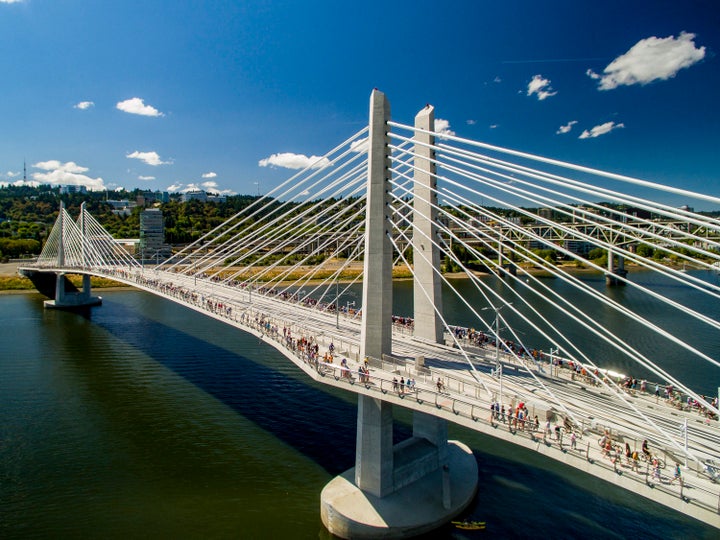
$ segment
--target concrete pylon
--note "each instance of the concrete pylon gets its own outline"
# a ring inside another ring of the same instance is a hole
[[[371,96],[370,109],[367,207],[366,222],[364,269],[362,306],[362,320],[360,346],[360,356],[381,359],[383,354],[391,354],[392,342],[392,245],[388,235],[390,214],[390,164],[388,156],[390,108],[389,103],[382,92],[374,90]]]
[[[447,425],[444,420],[416,412],[414,423],[414,436],[393,446],[392,400],[401,405],[402,396],[390,391],[385,399],[375,399],[361,389],[358,396],[357,440],[355,466],[335,478],[324,487],[320,499],[321,520],[330,533],[342,538],[406,538],[430,531],[444,524],[470,504],[477,488],[477,464],[469,448],[458,441],[447,443]],[[361,337],[360,346],[361,356],[377,359],[392,352],[392,243],[388,235],[391,229],[390,217],[389,106],[384,94],[376,90],[371,95],[368,170],[368,183]]]
[[[436,168],[433,161],[435,154],[433,148],[435,136],[416,130],[414,137],[415,142],[414,151],[413,231],[413,264],[415,277],[414,288],[414,336],[438,343],[443,343],[443,327],[438,313],[442,312],[441,282],[439,273],[440,261],[439,247],[434,243],[437,239],[437,215]],[[415,116],[415,128],[430,132],[434,131],[434,108],[428,105]]]
[[[390,178],[388,149],[389,141],[387,122],[390,118],[390,106],[384,94],[374,89],[370,102],[370,116],[366,228],[361,333],[360,348],[361,356],[381,359],[383,354],[391,354],[392,336],[392,245],[388,236]],[[355,481],[358,488],[377,497],[382,497],[393,491],[392,404],[366,396],[358,395],[358,412]]]
[[[441,280],[439,275],[440,261],[440,250],[436,243],[437,233],[437,186],[434,148],[435,137],[427,132],[434,132],[434,107],[428,105],[415,116],[414,174],[413,203],[413,263],[415,279],[413,286],[414,296],[414,336],[437,343],[444,343],[444,331],[440,315],[442,308]],[[413,416],[413,437],[428,440],[437,450],[438,466],[442,467],[447,464],[447,421],[415,410]]]

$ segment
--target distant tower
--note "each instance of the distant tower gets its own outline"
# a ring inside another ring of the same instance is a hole
[[[26,162],[24,159],[23,168],[23,183],[26,183],[27,181],[26,168]]]

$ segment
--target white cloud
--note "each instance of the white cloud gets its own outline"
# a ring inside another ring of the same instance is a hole
[[[689,67],[703,59],[706,51],[705,47],[696,48],[694,41],[695,34],[685,32],[681,32],[677,38],[670,36],[666,38],[651,37],[641,40],[625,53],[612,61],[603,71],[603,75],[599,75],[591,70],[587,70],[587,75],[594,79],[600,80],[598,89],[603,90],[615,89],[619,86],[638,84],[644,85],[657,80],[666,80],[675,76],[681,69]]]
[[[369,138],[364,138],[352,142],[350,146],[351,151],[358,153],[368,152],[369,148]]]
[[[154,176],[146,176],[140,175],[142,176],[138,176],[139,181],[140,180],[147,181],[155,180],[157,178]]]
[[[274,154],[267,158],[262,159],[257,163],[261,167],[265,167],[269,166],[278,167],[282,167],[292,169],[304,169],[310,167],[315,169],[324,167],[329,165],[329,161],[326,157],[311,156],[309,157],[302,154],[296,154],[287,152]]]
[[[85,110],[95,106],[94,102],[90,101],[82,101],[73,106],[75,109]]]
[[[217,173],[211,171],[203,174],[202,173],[202,178],[213,178],[217,177]]]
[[[171,193],[184,193],[194,191],[204,191],[212,194],[229,196],[238,194],[234,191],[229,189],[219,189],[217,182],[209,181],[200,184],[194,183],[185,184],[181,182],[176,182],[165,189]]]
[[[498,76],[496,76],[493,81],[495,83],[501,83],[502,81],[502,79]]]
[[[16,3],[20,3],[26,1],[24,0],[0,0],[0,3],[11,4]]]
[[[38,187],[43,184],[37,181],[31,180],[25,180],[21,179],[13,182],[0,182],[0,187],[5,187],[9,186],[18,187]]]
[[[19,176],[20,176],[21,173],[19,172],[7,171],[5,174],[5,176],[9,179]]]
[[[499,127],[499,125],[497,124],[493,124],[488,127],[491,129],[495,129]]]
[[[616,124],[613,120],[600,125],[595,126],[589,130],[584,130],[579,137],[580,139],[595,138],[608,133],[616,129],[625,127],[623,123]]]
[[[552,89],[550,80],[542,77],[542,75],[538,74],[533,77],[527,88],[527,96],[537,95],[538,100],[543,100],[558,93]]]
[[[131,153],[126,155],[127,158],[140,160],[149,165],[154,166],[164,165],[173,163],[170,161],[162,161],[159,156],[157,152],[154,151],[146,152],[135,151]]]
[[[127,113],[154,117],[165,116],[154,107],[145,104],[143,99],[134,96],[133,98],[116,103],[116,108]]]
[[[434,127],[435,131],[442,137],[442,135],[454,136],[455,132],[450,129],[450,125],[449,121],[441,118],[436,118],[434,123]]]
[[[559,127],[556,133],[557,134],[565,134],[571,131],[572,127],[579,122],[575,120],[572,121],[570,121],[566,124]]]
[[[33,165],[34,168],[40,169],[46,172],[37,172],[32,174],[33,180],[43,184],[68,185],[74,185],[83,186],[92,191],[101,191],[105,189],[103,178],[93,178],[83,174],[90,169],[78,165],[74,162],[69,162],[63,163],[57,160],[49,160],[51,161],[39,162]]]
[[[467,121],[466,119],[466,124],[469,125],[476,125],[476,120],[472,119],[468,119]]]

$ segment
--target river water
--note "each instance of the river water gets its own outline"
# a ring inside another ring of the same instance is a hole
[[[247,334],[147,293],[133,290],[103,291],[104,304],[87,315],[42,309],[42,297],[36,294],[0,295],[0,538],[329,538],[319,519],[319,493],[332,477],[354,465],[356,397],[345,391],[329,389],[309,380],[282,355]],[[480,492],[467,516],[488,522],[486,531],[458,531],[449,526],[428,536],[434,538],[477,538],[486,535],[498,538],[718,538],[716,530],[629,493],[524,450],[452,425],[449,434],[471,446],[479,463]],[[409,436],[410,415],[396,408],[396,440]],[[409,285],[400,283],[397,297],[402,298]]]

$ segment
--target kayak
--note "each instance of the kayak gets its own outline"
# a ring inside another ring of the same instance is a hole
[[[486,522],[476,521],[454,521],[450,522],[458,529],[469,530],[481,530],[486,528]]]

